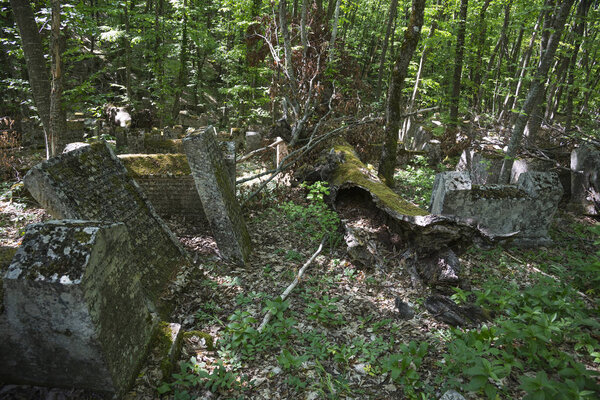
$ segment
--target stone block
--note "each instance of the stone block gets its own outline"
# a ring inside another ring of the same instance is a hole
[[[211,128],[202,131],[196,132],[183,139],[183,144],[201,202],[206,216],[220,251],[224,257],[238,264],[242,265],[246,263],[251,253],[251,241],[239,205],[235,196],[235,190],[231,183],[231,177],[218,144]]]
[[[97,142],[88,147],[84,147],[45,161],[32,168],[24,178],[25,185],[32,195],[54,218],[61,219],[98,220],[109,222],[123,222],[131,237],[136,265],[140,272],[142,287],[146,296],[163,314],[167,314],[169,306],[160,299],[166,294],[169,284],[182,266],[189,262],[187,254],[179,242],[156,212],[137,183],[129,176],[125,167],[105,142]]]
[[[498,179],[503,162],[503,155],[499,154],[487,153],[483,154],[474,149],[467,149],[463,151],[456,167],[456,171],[465,171],[469,173],[472,183],[478,185],[493,184],[498,182]]]
[[[437,175],[434,184],[430,209],[432,214],[456,216],[477,222],[478,227],[492,236],[504,236],[516,233],[514,244],[525,246],[542,245],[551,242],[548,236],[548,228],[556,210],[562,194],[562,187],[556,173],[528,172],[520,174],[518,185],[472,185],[467,173],[445,172]]]
[[[584,145],[572,151],[571,156],[571,198],[569,206],[574,211],[589,215],[600,215],[600,151],[590,146]]]
[[[250,152],[258,149],[262,147],[262,137],[260,133],[258,132],[248,131],[245,136],[246,142],[246,152]]]
[[[123,395],[136,377],[158,322],[149,309],[140,282],[140,275],[128,230],[124,224],[63,220],[31,225],[27,227],[23,242],[3,278],[4,296],[4,312],[0,317],[0,381],[58,387],[74,387]]]

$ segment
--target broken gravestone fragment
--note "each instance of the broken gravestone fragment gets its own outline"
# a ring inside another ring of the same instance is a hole
[[[442,172],[435,177],[430,209],[433,214],[453,216],[471,220],[491,237],[507,237],[514,236],[514,244],[525,246],[532,246],[543,245],[551,243],[548,233],[548,229],[562,195],[562,187],[555,173],[527,172],[520,174],[518,185],[472,185],[468,172]]]
[[[409,304],[403,301],[400,297],[396,297],[395,300],[395,306],[399,313],[400,318],[405,320],[409,320],[413,318],[415,314],[413,307]]]
[[[158,321],[149,310],[140,283],[140,273],[128,230],[124,224],[63,220],[31,225],[27,227],[22,243],[3,278],[4,296],[4,311],[0,318],[0,381],[59,387],[74,387],[123,395],[134,381]]]
[[[251,253],[251,240],[236,197],[230,174],[227,168],[213,132],[212,127],[203,131],[193,133],[184,138],[183,142],[187,157],[201,202],[206,216],[220,251],[224,257],[240,265],[245,265]]]
[[[248,131],[245,135],[246,147],[246,151],[247,153],[251,152],[260,148],[262,144],[262,137],[260,133],[258,132]]]
[[[571,199],[569,207],[574,211],[589,215],[600,215],[600,151],[588,145],[584,145],[572,151],[571,156]]]
[[[127,170],[105,142],[98,142],[89,146],[77,149],[45,161],[32,168],[24,178],[25,185],[36,200],[55,218],[64,219],[97,220],[111,222],[123,222],[131,237],[136,264],[141,274],[141,282],[145,295],[163,315],[168,314],[169,305],[161,298],[166,294],[168,286],[180,268],[189,262],[188,256],[179,242],[156,212],[136,182],[128,175]]]

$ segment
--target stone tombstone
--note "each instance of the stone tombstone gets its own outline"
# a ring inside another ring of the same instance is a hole
[[[223,152],[224,161],[227,168],[234,192],[235,195],[236,183],[236,143],[233,141],[224,141],[220,142],[221,148]]]
[[[135,259],[141,275],[141,281],[145,296],[166,315],[170,306],[160,299],[166,292],[169,284],[182,266],[189,263],[189,258],[182,246],[153,208],[136,182],[129,176],[125,167],[105,142],[97,142],[90,145],[47,160],[33,167],[24,178],[25,186],[39,203],[56,219],[82,219],[124,223],[131,237]]]
[[[520,175],[517,185],[472,185],[468,173],[455,171],[437,174],[435,178],[430,209],[432,214],[445,215],[451,215],[472,220],[482,229],[492,236],[516,235],[514,242],[519,245],[526,246],[544,245],[551,243],[548,233],[548,229],[562,195],[562,187],[556,173],[534,172],[525,172]]]
[[[252,131],[248,131],[245,135],[246,143],[246,152],[251,152],[260,148],[261,148],[262,144],[262,137],[260,133]]]
[[[589,215],[600,215],[600,151],[588,145],[584,145],[572,151],[571,156],[571,195],[570,208],[577,212]]]
[[[236,197],[230,174],[227,168],[222,154],[212,129],[196,132],[183,139],[183,144],[201,202],[206,216],[219,248],[224,257],[240,265],[244,265],[248,261],[251,251],[251,243],[249,234],[238,203]]]
[[[497,154],[487,153],[483,154],[477,150],[471,149],[465,149],[462,153],[456,168],[457,171],[465,171],[469,173],[473,184],[482,185],[497,183],[504,158],[502,154]]]
[[[121,223],[64,220],[28,225],[22,243],[3,278],[4,296],[4,310],[0,317],[0,381],[59,387],[74,387],[123,395],[130,387],[144,358],[158,321],[149,310],[140,283],[140,272],[127,228]]]

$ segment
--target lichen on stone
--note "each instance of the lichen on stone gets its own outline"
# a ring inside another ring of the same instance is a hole
[[[190,175],[191,171],[186,158],[185,154],[138,154],[134,155],[121,155],[119,157],[127,169],[130,175],[134,177],[147,176],[153,176],[168,175],[175,176]]]

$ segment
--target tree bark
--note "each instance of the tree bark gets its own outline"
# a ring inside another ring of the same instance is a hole
[[[578,7],[575,25],[573,30],[575,34],[574,42],[574,46],[571,57],[571,65],[568,77],[567,85],[568,91],[566,109],[565,108],[566,118],[565,128],[566,134],[570,132],[572,127],[573,113],[573,99],[577,96],[578,90],[574,85],[575,79],[575,73],[577,56],[582,43],[585,30],[587,13],[591,5],[591,0],[581,0]]]
[[[180,57],[180,63],[178,75],[175,87],[174,102],[172,112],[172,117],[174,120],[178,116],[181,106],[181,98],[187,79],[188,40],[187,6],[187,0],[184,0],[183,5],[182,35]]]
[[[52,157],[58,154],[58,142],[61,129],[65,126],[62,122],[61,104],[62,84],[62,69],[61,50],[60,27],[60,0],[52,0],[51,33],[51,55],[52,60],[51,67],[52,81],[50,97],[50,132],[48,136],[48,155]]]
[[[341,0],[336,0],[335,5],[334,19],[332,23],[332,33],[331,38],[328,49],[328,63],[330,66],[334,58],[335,50],[335,43],[338,29],[339,17],[340,6]]]
[[[499,178],[499,183],[504,184],[508,183],[513,163],[522,139],[524,130],[528,120],[533,110],[537,107],[539,99],[539,94],[543,93],[544,85],[549,69],[555,54],[567,19],[574,0],[564,0],[561,5],[559,10],[553,21],[551,32],[544,52],[541,58],[528,95],[518,116],[514,127],[513,127],[510,140]]]
[[[385,38],[384,38],[382,50],[379,67],[377,83],[376,90],[376,98],[379,98],[381,91],[381,86],[385,62],[389,40],[392,30],[393,22],[396,17],[397,11],[398,0],[391,0],[390,7],[388,13],[388,19]]]
[[[455,144],[456,140],[456,132],[458,124],[458,118],[460,98],[461,79],[463,64],[464,45],[465,35],[468,4],[468,0],[461,0],[456,44],[454,69],[452,90],[450,97],[450,110],[449,121],[444,135],[443,146],[447,150],[452,148]]]
[[[388,91],[388,95],[386,111],[386,117],[385,136],[379,169],[379,173],[385,181],[386,184],[390,187],[394,185],[394,180],[393,176],[396,163],[396,159],[398,135],[401,117],[403,113],[401,109],[401,102],[402,90],[410,62],[419,40],[424,18],[424,12],[426,0],[412,0],[412,10],[409,22],[391,74],[391,79]]]
[[[482,78],[482,68],[484,48],[487,33],[486,14],[487,10],[490,4],[491,0],[485,0],[479,13],[479,16],[477,29],[478,33],[477,50],[474,69],[475,69],[473,76],[473,87],[475,88],[473,102],[473,106],[476,111],[479,111],[480,103],[480,93],[478,89],[480,87]]]
[[[50,150],[48,138],[51,131],[50,124],[50,99],[51,87],[48,69],[44,56],[44,51],[38,29],[29,0],[10,0],[11,5],[22,41],[22,45],[28,71],[29,81],[32,91],[34,103],[35,104],[44,130],[44,135],[46,143],[46,156],[50,157]]]

